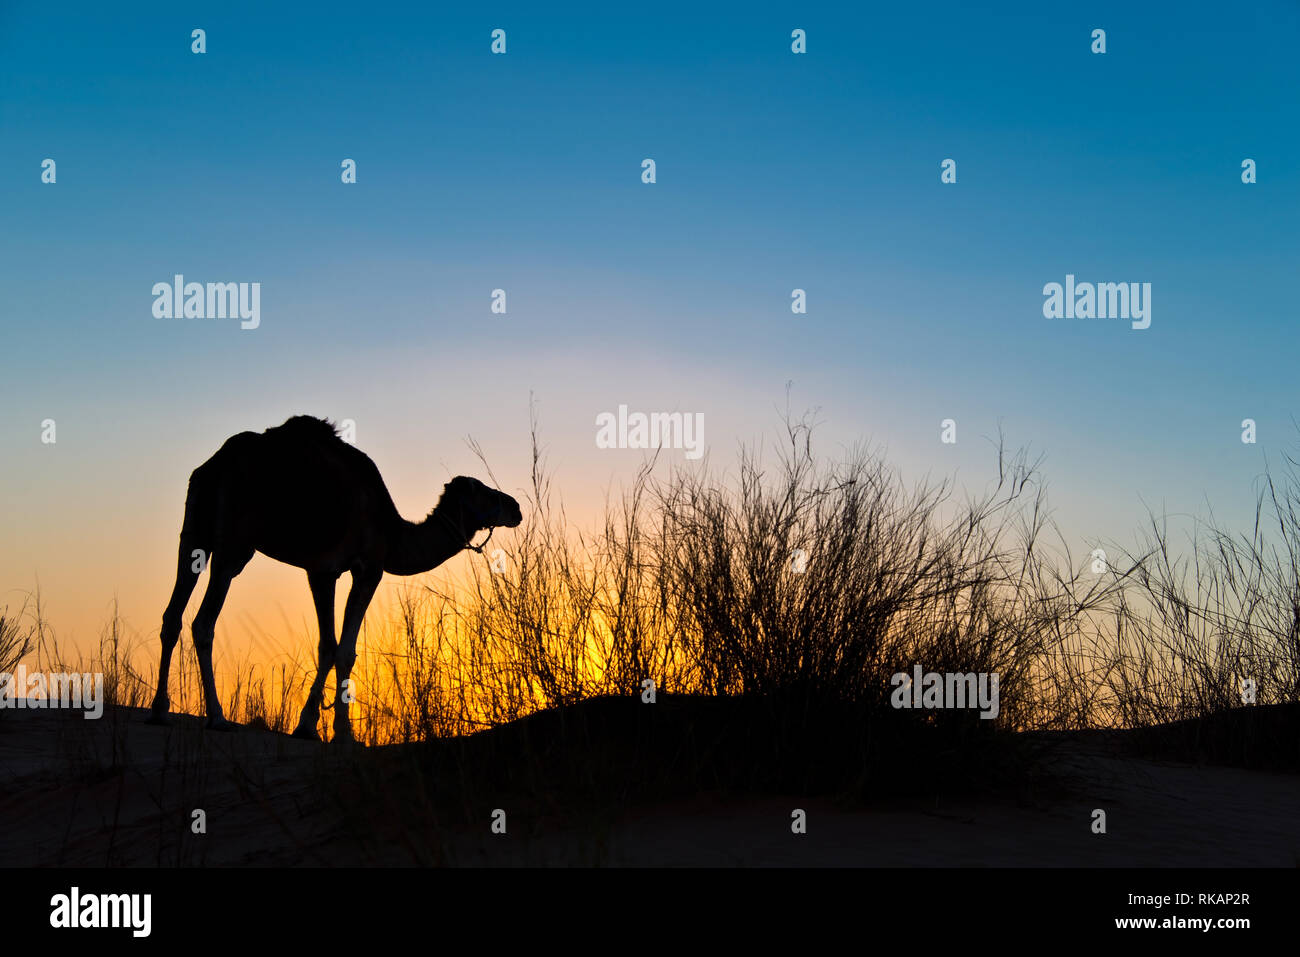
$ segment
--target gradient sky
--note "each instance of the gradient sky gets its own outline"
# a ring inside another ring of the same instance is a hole
[[[618,408],[702,412],[713,464],[729,465],[738,442],[772,434],[789,380],[795,410],[819,407],[823,452],[864,439],[883,445],[907,476],[950,474],[977,489],[992,475],[991,435],[1042,451],[1056,515],[1082,553],[1091,539],[1130,540],[1146,506],[1182,515],[1212,503],[1221,518],[1244,519],[1265,460],[1296,446],[1297,261],[1300,256],[1300,4],[1267,1],[1242,7],[1179,3],[858,5],[494,5],[485,13],[362,3],[297,12],[266,4],[0,4],[0,603],[14,604],[39,580],[54,629],[72,641],[92,640],[116,595],[129,626],[153,638],[170,588],[187,475],[235,431],[264,429],[300,412],[357,421],[357,444],[375,459],[404,515],[421,517],[453,474],[484,474],[463,439],[481,441],[503,489],[519,492],[528,480],[529,395],[535,396],[557,488],[578,518],[634,473],[642,453],[595,448],[595,415]],[[310,629],[305,575],[260,556],[234,585],[221,630]],[[1045,320],[1041,287],[1070,273],[1082,280],[1151,282],[1152,327],[1136,332],[1121,320]],[[261,281],[261,326],[153,317],[151,286],[178,273],[193,281]],[[957,419],[958,445],[940,444],[939,422]],[[791,315],[792,288],[808,290],[808,315]],[[507,30],[508,54],[490,55],[490,31]],[[1259,445],[1239,441],[1244,417],[1258,421]],[[490,313],[490,291],[507,290],[508,315]],[[958,184],[940,184],[942,159],[958,161]],[[42,419],[57,420],[58,444],[40,444]],[[358,183],[340,184],[342,159],[357,160]],[[807,30],[808,54],[790,53],[793,28]],[[189,52],[193,28],[207,30],[207,54]],[[43,158],[57,160],[57,184],[40,183]],[[1241,184],[1244,158],[1258,162],[1258,184]],[[658,183],[640,182],[644,157],[656,159]],[[1107,30],[1107,54],[1089,52],[1096,27]]]

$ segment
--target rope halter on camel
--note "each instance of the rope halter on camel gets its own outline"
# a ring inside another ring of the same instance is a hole
[[[488,526],[488,535],[480,545],[476,546],[471,541],[467,541],[465,548],[476,552],[482,554],[484,549],[491,539],[495,526]]]

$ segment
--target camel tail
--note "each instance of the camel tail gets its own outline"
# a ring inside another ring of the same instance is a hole
[[[182,543],[189,542],[195,547],[210,550],[213,544],[215,517],[215,503],[216,489],[207,464],[194,470],[189,480],[183,521],[180,535]]]

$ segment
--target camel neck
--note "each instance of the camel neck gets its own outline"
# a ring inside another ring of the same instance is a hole
[[[442,519],[435,510],[421,523],[410,522],[404,519],[400,520],[390,546],[384,570],[391,574],[408,575],[426,572],[448,560],[466,547],[468,539],[458,533],[452,524]]]

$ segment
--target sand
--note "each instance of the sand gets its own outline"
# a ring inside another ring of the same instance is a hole
[[[369,864],[744,866],[865,866],[1192,867],[1300,865],[1300,775],[1128,758],[1092,734],[1064,740],[1053,762],[1069,787],[1043,790],[1031,800],[894,801],[855,807],[824,798],[708,793],[683,801],[637,806],[601,820],[557,822],[530,818],[527,808],[507,808],[507,834],[491,835],[486,805],[481,829],[445,828],[414,840],[404,833],[359,837],[355,821],[370,807],[336,782],[347,779],[348,750],[248,729],[232,734],[203,733],[191,717],[167,729],[143,724],[143,711],[121,708],[96,721],[59,711],[7,711],[0,716],[0,866],[346,865]],[[806,811],[806,834],[791,833],[792,810]],[[1106,811],[1106,834],[1093,833],[1093,810]],[[206,834],[192,833],[195,809],[205,812]]]

